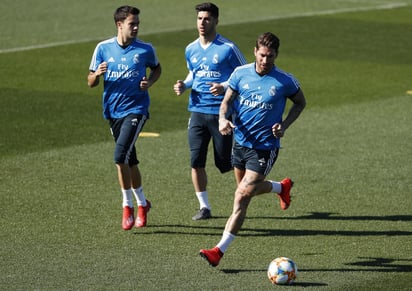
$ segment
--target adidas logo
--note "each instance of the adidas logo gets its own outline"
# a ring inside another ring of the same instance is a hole
[[[262,166],[266,163],[266,160],[263,158],[259,159],[258,161],[261,167]]]

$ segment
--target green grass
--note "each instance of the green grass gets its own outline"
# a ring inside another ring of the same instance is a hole
[[[115,27],[111,17],[115,8],[126,3],[119,0],[90,0],[86,1],[72,0],[59,0],[58,5],[51,1],[36,2],[29,0],[1,0],[0,5],[0,10],[4,12],[1,20],[8,29],[3,29],[0,35],[0,51],[7,51],[28,46],[42,46],[50,44],[68,43],[106,38],[115,33]],[[244,0],[237,0],[235,8],[232,1],[219,0],[214,1],[220,8],[220,25],[224,25],[251,22],[259,22],[263,20],[290,17],[303,14],[324,13],[335,10],[372,9],[392,3],[402,7],[407,3],[411,4],[412,0],[405,0],[401,2],[395,1],[368,0],[364,1],[341,1],[319,0],[313,1],[291,0],[278,0],[270,2],[263,0],[248,1]],[[169,1],[163,0],[138,1],[138,6],[141,10],[141,35],[188,30],[193,30],[195,20],[194,5],[201,2],[190,0]]]
[[[392,1],[278,1],[269,8],[255,0],[263,21],[248,17],[252,9],[239,0],[239,9],[231,9],[223,2],[227,15],[239,15],[238,19],[222,16],[219,31],[237,42],[250,62],[255,38],[261,31],[272,30],[281,37],[281,51],[278,61],[279,66],[294,73],[300,81],[308,99],[308,108],[284,138],[281,155],[269,178],[277,180],[289,175],[296,181],[292,206],[288,211],[281,211],[273,195],[262,196],[252,202],[243,229],[230,247],[219,267],[211,268],[197,256],[199,248],[213,247],[219,240],[226,220],[231,211],[234,186],[233,174],[220,175],[213,166],[212,157],[208,163],[209,183],[214,219],[196,223],[190,219],[198,207],[191,184],[186,130],[187,114],[187,95],[177,98],[172,91],[173,81],[186,75],[183,57],[184,46],[196,36],[193,19],[144,26],[141,31],[160,30],[141,36],[155,45],[164,69],[163,75],[152,91],[152,117],[144,130],[160,132],[160,138],[140,138],[137,144],[146,193],[153,203],[147,228],[125,232],[120,229],[121,200],[112,159],[113,143],[101,113],[100,90],[86,87],[87,70],[96,41],[39,49],[0,54],[0,73],[3,77],[0,86],[0,244],[0,290],[272,290],[265,272],[270,260],[278,256],[289,256],[297,262],[300,273],[294,289],[333,290],[408,290],[412,287],[411,204],[409,196],[412,192],[410,179],[412,156],[410,127],[412,102],[406,91],[411,90],[412,61],[410,32],[412,28],[412,6],[389,9],[278,19],[282,15],[378,5]],[[97,35],[99,20],[107,25],[104,15],[112,13],[113,2],[101,1],[89,14],[86,27],[71,20],[66,37]],[[184,12],[192,13],[192,1],[154,1],[163,5],[159,12],[166,19],[183,12],[172,4],[181,3]],[[56,31],[44,38],[40,32],[42,25],[36,23],[33,27],[35,37],[23,39],[22,46],[62,41]],[[84,13],[84,7],[63,2],[69,13]],[[142,1],[143,12],[153,13],[150,3]],[[1,42],[1,48],[15,48],[17,44]],[[36,11],[28,19],[35,19],[43,14]],[[23,2],[7,4],[18,8]],[[55,22],[65,25],[63,17]]]

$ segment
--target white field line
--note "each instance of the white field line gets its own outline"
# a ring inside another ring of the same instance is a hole
[[[330,15],[342,13],[366,11],[391,9],[403,7],[408,6],[408,4],[400,2],[401,3],[395,3],[385,4],[374,6],[365,7],[347,8],[336,9],[320,11],[303,13],[291,14],[283,16],[276,16],[272,17],[264,18],[254,21],[248,21],[251,22],[264,21],[280,19],[287,19],[303,17],[309,17],[323,15]],[[10,53],[22,51],[60,46],[101,40],[103,38],[91,38],[87,39],[81,39],[57,42],[48,43],[44,44],[13,48],[5,49],[0,49],[0,53]],[[234,22],[232,23],[225,23],[226,25],[239,24],[245,22]],[[167,29],[162,31],[159,31],[156,33],[167,32]],[[144,33],[140,34],[144,36]],[[150,34],[155,32],[151,32]]]

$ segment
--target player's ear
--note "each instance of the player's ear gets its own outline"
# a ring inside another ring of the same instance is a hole
[[[214,20],[215,26],[215,28],[218,24],[219,20],[217,17],[213,17],[213,15],[211,18],[213,22]]]

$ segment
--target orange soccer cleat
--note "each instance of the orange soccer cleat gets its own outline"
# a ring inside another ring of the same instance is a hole
[[[202,249],[199,254],[201,257],[208,261],[208,262],[211,266],[215,267],[219,264],[220,260],[223,256],[224,255],[218,247],[214,247],[214,248],[208,250]]]
[[[137,216],[136,218],[135,227],[139,228],[141,227],[145,227],[147,223],[147,214],[150,210],[151,206],[151,204],[149,200],[146,200],[146,206],[138,206]]]
[[[290,193],[292,187],[294,183],[290,178],[285,178],[280,182],[282,186],[282,190],[281,193],[277,194],[279,198],[280,202],[281,209],[284,210],[288,209],[288,206],[289,208],[291,202]]]
[[[135,208],[126,206],[124,207],[123,207],[122,226],[123,229],[126,230],[130,230],[133,226],[135,221],[134,214],[134,209]]]

